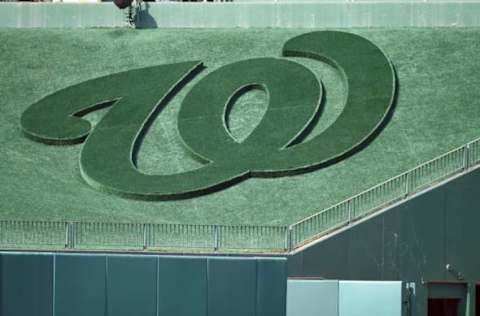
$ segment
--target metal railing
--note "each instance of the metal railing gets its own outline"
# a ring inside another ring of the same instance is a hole
[[[245,226],[170,224],[101,223],[89,222],[44,222],[5,220],[0,222],[0,248],[11,249],[65,249],[88,250],[147,250],[156,251],[169,250],[174,251],[197,250],[214,251],[233,251],[284,252],[288,247],[288,226]]]
[[[89,250],[140,250],[163,251],[212,251],[235,252],[244,251],[267,252],[288,252],[337,229],[350,224],[392,203],[397,202],[440,181],[479,164],[480,160],[480,138],[479,138],[388,180],[329,208],[325,209],[290,226],[218,225],[112,223],[76,222],[43,222],[6,220],[0,221],[0,248],[9,249],[66,249]]]
[[[408,195],[422,190],[438,182],[474,166],[480,162],[480,139],[477,139],[420,165],[415,168],[390,179],[344,201],[297,222],[289,227],[290,243],[289,249],[293,249],[343,226],[347,225],[392,203],[405,199]]]

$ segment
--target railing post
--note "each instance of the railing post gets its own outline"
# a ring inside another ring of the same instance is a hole
[[[214,225],[214,251],[218,251],[219,247],[219,229],[218,225]]]
[[[466,144],[464,147],[463,168],[463,170],[467,170],[470,166],[469,158],[470,150],[470,144]]]
[[[65,248],[69,248],[70,242],[69,233],[70,235],[70,224],[69,222],[65,222]]]
[[[351,199],[347,201],[348,217],[348,224],[350,224],[352,222],[353,218],[353,204]]]
[[[74,249],[75,247],[75,240],[74,242],[75,236],[75,223],[73,222],[66,222],[66,234],[65,247],[69,249]]]
[[[149,234],[148,233],[148,224],[143,224],[143,250],[146,250],[149,245],[148,238]]]
[[[410,180],[411,176],[410,173],[406,173],[405,176],[405,197],[407,197],[410,193]]]
[[[293,249],[293,228],[291,224],[290,226],[288,226],[286,230],[285,241],[285,249],[287,252],[291,252]]]

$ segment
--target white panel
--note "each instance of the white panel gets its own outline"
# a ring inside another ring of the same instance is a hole
[[[339,316],[401,316],[402,310],[402,281],[339,281]]]
[[[287,316],[338,316],[338,281],[322,280],[288,280],[287,287]]]

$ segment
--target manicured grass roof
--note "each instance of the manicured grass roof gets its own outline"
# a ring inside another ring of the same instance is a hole
[[[86,80],[130,69],[200,59],[207,68],[172,99],[149,129],[138,154],[137,164],[141,172],[155,174],[173,174],[198,168],[203,165],[185,153],[177,128],[177,118],[182,100],[195,83],[212,71],[229,63],[252,58],[281,56],[281,48],[288,39],[311,30],[148,30],[98,29],[76,30],[4,30],[0,31],[0,83],[0,110],[0,142],[2,157],[0,161],[0,219],[68,220],[130,222],[243,224],[289,224],[396,175],[479,136],[480,114],[478,85],[480,65],[478,53],[480,29],[417,29],[381,30],[352,29],[347,31],[362,35],[380,47],[390,58],[396,69],[399,85],[397,103],[390,121],[379,135],[362,151],[334,165],[307,174],[271,179],[251,179],[218,192],[195,198],[176,201],[142,201],[126,199],[98,191],[84,183],[80,174],[79,159],[82,145],[54,146],[37,143],[23,136],[20,127],[20,115],[35,101],[58,90]],[[306,140],[312,139],[331,125],[339,116],[343,109],[345,89],[340,76],[333,67],[303,58],[293,58],[313,72],[325,85],[326,103],[319,121]],[[229,124],[233,136],[242,140],[253,130],[266,108],[264,92],[253,90],[239,98],[231,110]],[[106,110],[89,113],[86,117],[95,125]]]

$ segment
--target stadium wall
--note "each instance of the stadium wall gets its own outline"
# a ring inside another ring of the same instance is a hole
[[[137,26],[148,28],[200,28],[261,27],[295,27],[306,28],[329,27],[470,27],[480,26],[480,0],[447,1],[441,0],[419,1],[367,1],[361,0],[353,1],[341,0],[319,1],[287,1],[246,1],[199,3],[165,2],[145,2],[138,16]],[[0,2],[0,27],[49,27],[53,28],[74,27],[118,27],[125,26],[125,13],[116,8],[113,3],[36,3]]]
[[[285,316],[287,273],[285,258],[222,257],[96,254],[36,253],[22,253],[2,252],[0,256],[0,315],[17,316],[85,316],[123,316],[140,315],[144,316],[169,315],[184,316],[188,315],[209,316],[242,316],[246,315],[267,316]]]
[[[478,206],[480,202],[480,168],[406,202],[392,208],[376,216],[322,241],[295,254],[289,258],[289,276],[294,277],[312,277],[330,279],[361,280],[399,280],[415,283],[417,315],[427,315],[427,298],[447,287],[454,292],[459,288],[465,288],[465,299],[470,298],[467,315],[475,315],[474,309],[475,285],[480,283],[480,253],[478,249],[480,213]]]

